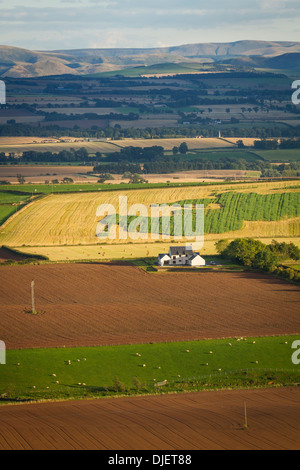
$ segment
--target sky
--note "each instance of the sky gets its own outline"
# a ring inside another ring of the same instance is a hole
[[[219,42],[229,42],[241,40],[300,41],[300,0],[294,0],[180,0],[28,0],[22,5],[19,0],[0,0],[0,44],[38,50],[76,49],[81,48],[160,47],[196,43]]]

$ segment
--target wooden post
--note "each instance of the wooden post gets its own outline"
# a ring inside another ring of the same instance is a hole
[[[35,294],[34,290],[35,286],[35,281],[32,281],[31,286],[32,303],[32,314],[35,314],[36,313],[35,306]]]
[[[245,429],[249,428],[248,427],[247,411],[247,405],[245,400],[244,404],[245,414]]]

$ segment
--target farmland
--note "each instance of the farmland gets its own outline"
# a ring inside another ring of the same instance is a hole
[[[258,387],[270,385],[293,384],[300,380],[300,376],[297,366],[291,363],[291,346],[298,336],[278,336],[263,338],[252,337],[240,340],[230,338],[216,341],[210,340],[153,344],[143,344],[86,348],[76,348],[25,350],[20,351],[10,350],[7,354],[7,366],[1,373],[0,395],[4,394],[7,401],[39,400],[43,399],[96,398],[121,394],[148,394],[157,392],[157,384],[168,381],[160,390],[164,392],[173,392],[231,387],[247,386]],[[243,378],[245,370],[249,376]]]
[[[210,185],[184,187],[180,186],[160,189],[127,190],[124,194],[128,197],[128,206],[138,203],[145,204],[149,209],[151,204],[173,203],[186,200],[190,201],[209,198],[213,205],[217,199],[221,204],[216,208],[208,208],[206,233],[213,235],[215,233],[226,233],[226,238],[235,238],[242,236],[271,237],[295,237],[299,236],[299,220],[298,184],[294,189],[284,190],[286,186],[291,186],[291,182],[266,183]],[[122,191],[101,191],[97,192],[68,194],[51,194],[34,202],[9,221],[0,231],[0,244],[18,247],[24,246],[79,245],[103,245],[96,236],[96,229],[98,221],[96,215],[97,208],[100,204],[107,203],[113,204],[118,213],[119,196],[123,194]],[[91,192],[93,185],[87,185]],[[47,188],[52,192],[52,184]],[[63,190],[61,185],[58,190]]]
[[[29,348],[81,347],[108,345],[200,340],[207,338],[221,338],[297,334],[300,330],[298,301],[300,292],[298,286],[264,274],[236,272],[179,272],[149,275],[138,268],[124,264],[120,265],[83,263],[62,264],[34,266],[0,266],[1,284],[0,290],[1,300],[0,312],[1,316],[0,335],[8,349]],[[30,283],[33,278],[36,285],[36,303],[39,316],[26,313],[31,306]],[[217,293],[216,286],[222,286]]]
[[[299,367],[292,362],[292,344],[300,338],[299,308],[300,292],[292,267],[298,270],[297,250],[278,258],[279,267],[271,274],[217,254],[216,241],[250,237],[271,245],[273,239],[300,247],[299,152],[297,110],[290,105],[291,85],[289,77],[233,69],[234,63],[215,73],[214,66],[186,64],[135,67],[120,73],[84,77],[67,75],[62,78],[8,79],[8,105],[0,112],[0,181],[0,340],[6,343],[6,365],[0,368],[0,449],[13,448],[162,448],[299,448],[299,402],[296,388],[300,381]],[[119,196],[128,196],[128,205],[145,204],[149,215],[152,204],[205,203],[205,241],[201,253],[208,265],[200,268],[158,268],[157,255],[168,251],[174,240],[120,239],[103,241],[95,233],[102,216],[95,215],[100,204],[113,204],[119,217]],[[244,401],[249,407],[250,428],[244,428]],[[170,75],[196,71],[201,67],[202,75]],[[141,175],[149,182],[127,184]],[[151,148],[162,147],[155,150],[122,150],[129,147]],[[43,400],[65,403],[36,403]],[[73,179],[67,185],[62,179]]]
[[[151,397],[140,397],[72,402],[0,407],[0,418],[3,425],[0,430],[0,450],[16,449],[21,450],[75,450],[143,450],[147,449],[179,451],[188,449],[223,450],[228,449],[237,450],[282,450],[299,448],[299,408],[298,391],[294,388],[279,389],[274,388],[266,390],[207,392]],[[246,433],[244,429],[243,406],[246,401],[248,405],[250,427]]]

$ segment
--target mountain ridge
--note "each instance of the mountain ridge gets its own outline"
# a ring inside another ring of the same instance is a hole
[[[78,49],[47,51],[36,51],[5,45],[0,45],[0,77],[23,78],[68,74],[79,75],[121,70],[130,67],[146,66],[170,62],[175,63],[193,62],[204,63],[226,63],[230,62],[242,66],[254,66],[257,61],[265,67],[264,60],[272,68],[272,58],[276,64],[276,57],[285,56],[284,63],[285,68],[292,68],[294,59],[298,60],[298,55],[300,51],[300,42],[284,41],[268,41],[244,40],[226,43],[197,43],[178,46],[147,48],[114,48]],[[277,60],[277,65],[282,66],[281,61]],[[244,58],[252,58],[249,62]]]

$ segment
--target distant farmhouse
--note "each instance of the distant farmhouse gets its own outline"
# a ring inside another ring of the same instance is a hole
[[[205,266],[206,264],[205,260],[201,257],[199,253],[193,252],[192,247],[170,247],[168,254],[160,254],[158,257],[158,262],[159,266],[201,266]]]

